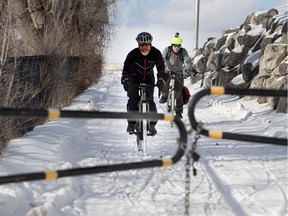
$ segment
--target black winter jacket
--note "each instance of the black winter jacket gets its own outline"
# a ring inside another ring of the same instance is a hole
[[[142,55],[139,48],[136,48],[129,52],[124,63],[123,72],[123,76],[128,75],[129,75],[130,78],[138,80],[140,82],[145,82],[146,79],[148,79],[153,76],[154,78],[154,71],[153,69],[156,64],[157,71],[157,75],[159,78],[159,74],[164,73],[165,73],[165,66],[163,58],[161,53],[158,49],[153,46],[152,46],[150,51],[147,56]]]

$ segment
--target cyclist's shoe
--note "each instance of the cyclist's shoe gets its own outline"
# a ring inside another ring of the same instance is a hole
[[[135,125],[133,124],[128,124],[127,131],[130,135],[135,133],[134,128],[135,130]]]
[[[167,102],[167,97],[162,96],[159,101],[160,103],[164,103]]]
[[[150,125],[149,129],[148,130],[148,135],[151,136],[155,136],[157,133],[157,131],[154,125]]]
[[[180,118],[181,120],[183,118],[181,112],[176,112],[176,117]]]

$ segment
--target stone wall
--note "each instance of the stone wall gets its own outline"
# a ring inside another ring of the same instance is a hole
[[[288,39],[287,37],[288,15],[287,8],[281,7],[271,9],[267,11],[255,12],[249,15],[240,27],[224,30],[221,36],[213,38],[209,38],[202,48],[194,52],[193,59],[194,68],[193,71],[193,82],[200,80],[203,87],[219,86],[230,87],[273,89],[287,89],[287,66],[288,62],[287,51],[288,48],[287,43]],[[256,97],[259,103],[265,103],[281,112],[287,112],[287,98],[278,98]],[[255,99],[255,97],[244,97],[248,100]]]

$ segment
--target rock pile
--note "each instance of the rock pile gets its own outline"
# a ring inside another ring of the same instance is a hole
[[[196,51],[193,57],[194,71],[195,76],[191,79],[195,81],[202,80],[202,86],[207,87],[216,86],[250,88],[273,89],[287,89],[287,68],[288,64],[287,49],[288,48],[287,41],[288,12],[286,6],[266,11],[261,11],[255,12],[248,16],[243,24],[238,28],[226,29],[221,36],[214,38],[209,38],[202,48]],[[287,98],[277,98],[257,97],[258,103],[266,103],[275,109],[279,112],[287,112]],[[254,97],[244,97],[249,100],[256,98]]]

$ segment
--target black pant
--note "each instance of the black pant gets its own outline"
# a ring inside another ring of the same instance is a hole
[[[127,105],[127,111],[139,111],[138,104],[140,99],[139,90],[139,85],[140,83],[144,83],[148,84],[146,87],[146,94],[148,105],[149,103],[150,112],[154,112],[157,113],[157,110],[156,105],[154,101],[154,90],[155,78],[152,76],[144,81],[140,81],[135,79],[129,79],[129,83],[128,96],[129,97]],[[151,121],[150,124],[152,125],[156,125],[157,121]],[[128,121],[129,124],[134,124],[137,122],[133,121]]]

